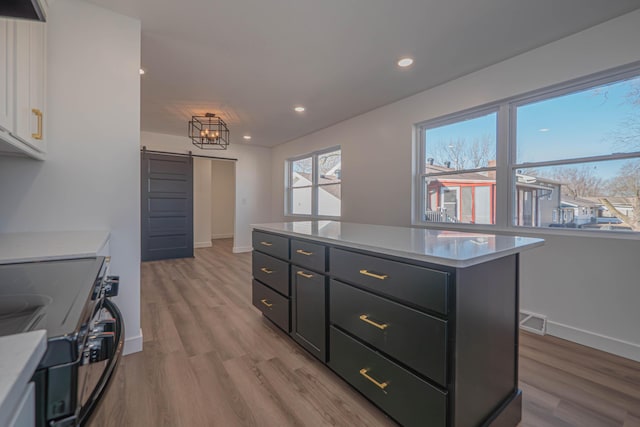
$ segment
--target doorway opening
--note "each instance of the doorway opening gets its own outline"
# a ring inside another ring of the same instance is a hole
[[[195,158],[193,175],[194,181],[194,248],[212,247],[212,240],[219,239],[233,239],[235,232],[235,224],[236,162],[231,160]]]

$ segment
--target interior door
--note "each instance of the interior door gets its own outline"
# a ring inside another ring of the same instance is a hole
[[[189,156],[178,156],[148,153],[144,150],[141,154],[141,257],[143,261],[177,258],[193,257],[193,158]]]

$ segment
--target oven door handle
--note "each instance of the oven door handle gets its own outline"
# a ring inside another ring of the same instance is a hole
[[[79,421],[78,425],[82,427],[88,424],[109,387],[113,379],[118,364],[121,358],[124,344],[124,322],[121,314],[117,306],[108,299],[104,299],[102,308],[107,309],[115,320],[115,329],[116,340],[113,353],[109,359],[106,369],[104,370],[96,387],[92,392],[83,408],[79,417]]]

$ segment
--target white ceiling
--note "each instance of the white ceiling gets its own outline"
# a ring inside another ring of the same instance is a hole
[[[230,126],[232,143],[245,143],[241,135],[252,134],[251,144],[273,146],[296,138],[474,71],[602,22],[640,7],[637,0],[165,0],[87,0],[105,8],[140,19],[142,23],[142,66],[147,72],[142,78],[141,130],[185,136],[190,115],[213,112],[224,118]],[[404,55],[415,57],[415,64],[409,69],[399,69],[395,62]],[[304,114],[294,113],[293,105],[303,105],[308,109]]]

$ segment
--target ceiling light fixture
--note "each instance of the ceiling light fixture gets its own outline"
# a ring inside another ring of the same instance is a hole
[[[412,65],[414,61],[413,59],[409,57],[404,57],[406,58],[401,58],[397,63],[398,66],[404,68],[408,67]]]
[[[251,140],[252,137],[249,135],[245,135],[244,134],[243,139],[247,140]]]
[[[145,73],[145,70],[141,68],[139,70],[139,74],[142,75],[146,74]]]
[[[225,122],[219,117],[212,113],[207,113],[203,116],[193,116],[188,127],[188,135],[194,145],[202,149],[222,149],[226,150],[229,144],[230,138],[229,130]]]
[[[301,106],[296,106],[294,109],[296,112],[301,113],[305,111],[305,107]]]

